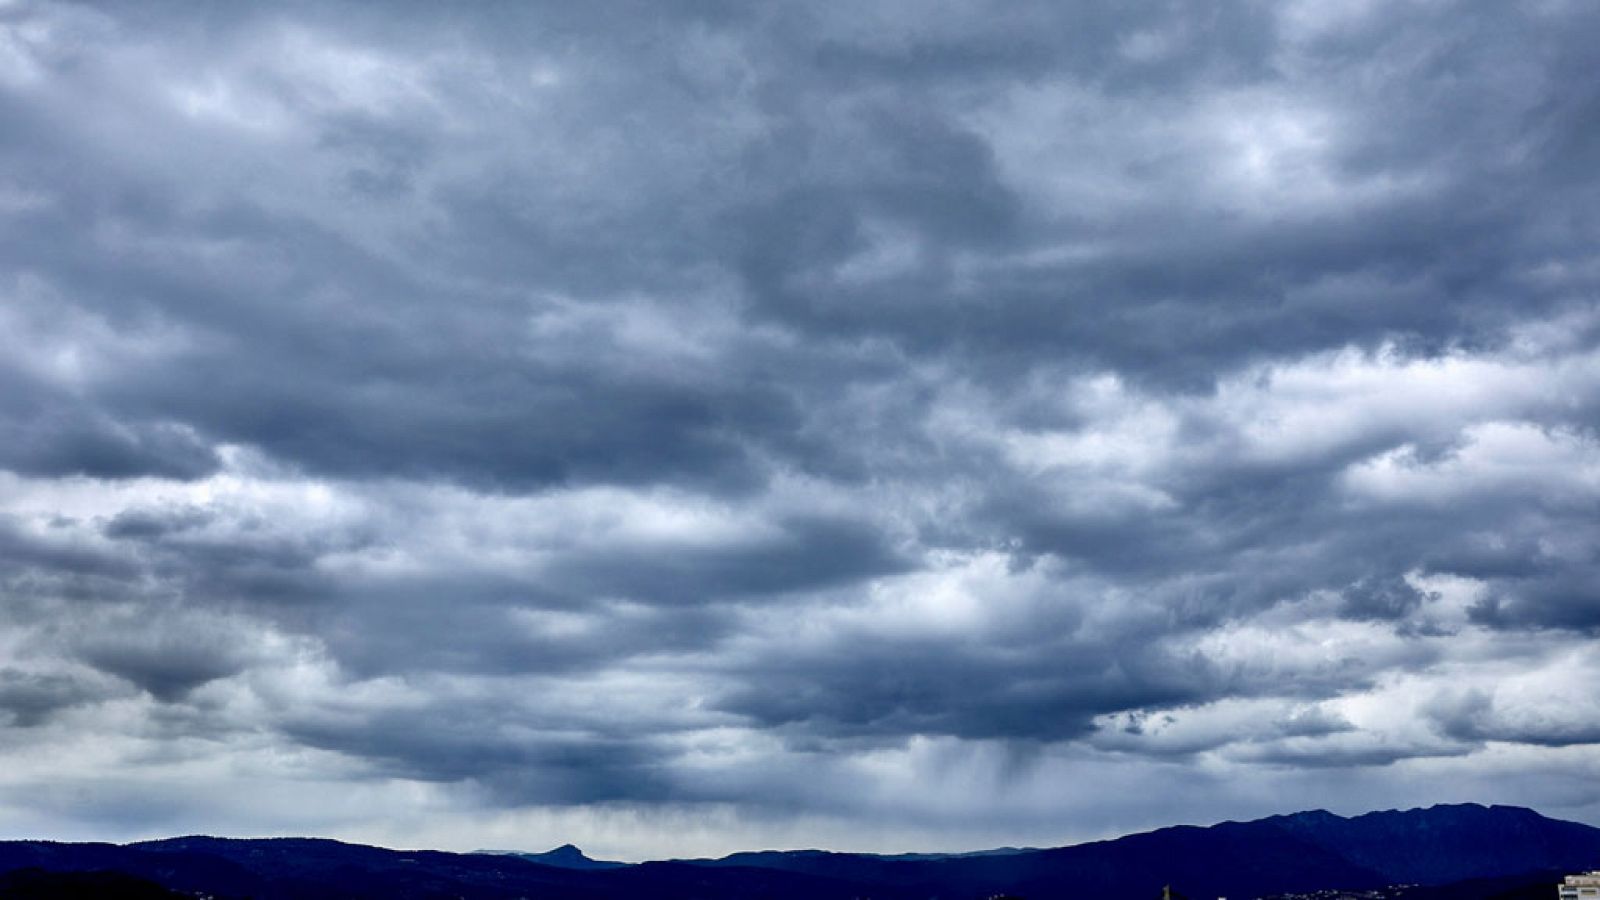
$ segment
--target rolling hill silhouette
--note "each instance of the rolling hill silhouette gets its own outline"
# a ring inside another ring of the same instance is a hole
[[[1536,896],[1562,872],[1600,867],[1600,829],[1545,817],[1525,808],[1467,804],[1342,817],[1320,810],[1205,827],[1181,826],[1062,848],[887,856],[806,850],[740,853],[719,859],[677,860],[624,865],[591,860],[570,844],[544,854],[461,854],[432,851],[399,851],[319,839],[230,839],[196,836],[121,845],[26,841],[0,842],[0,872],[34,896],[88,896],[81,893],[49,893],[51,873],[97,873],[139,896],[160,896],[156,889],[221,898],[531,898],[558,900],[620,900],[624,898],[814,900],[918,900],[992,897],[1156,898],[1167,884],[1191,898],[1245,898],[1410,885],[1395,895],[1420,900]],[[13,895],[0,880],[0,898]]]

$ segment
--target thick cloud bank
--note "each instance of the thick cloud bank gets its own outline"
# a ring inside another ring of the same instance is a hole
[[[662,2],[470,4],[75,4],[14,0],[0,4],[0,834],[116,838],[188,831],[331,834],[393,843],[536,848],[575,839],[602,856],[683,855],[769,844],[894,850],[1059,842],[1173,821],[1474,799],[1600,822],[1600,11],[1585,3]]]

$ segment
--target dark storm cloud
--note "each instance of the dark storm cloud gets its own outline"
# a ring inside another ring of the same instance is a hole
[[[21,475],[41,477],[81,476],[115,479],[148,476],[184,479],[201,478],[216,471],[219,464],[214,451],[192,428],[173,420],[119,419],[99,409],[83,406],[76,399],[0,364],[0,449],[0,465]]]
[[[10,437],[5,463],[9,469],[23,475],[49,477],[79,475],[98,478],[124,478],[146,476],[192,479],[210,474],[218,468],[214,454],[185,429],[169,426],[135,426],[87,417],[68,417],[62,421],[50,412],[42,412]]]
[[[1596,257],[1600,16],[1575,5],[883,3],[850,7],[702,2],[432,6],[15,3],[0,14],[0,478],[1,710],[32,734],[144,703],[158,735],[202,735],[234,750],[257,738],[338,754],[367,776],[483,786],[498,804],[721,801],[760,807],[772,784],[750,770],[794,772],[844,807],[850,765],[933,743],[981,756],[991,743],[1108,758],[1319,774],[1473,755],[1489,742],[1532,749],[1593,743],[1573,721],[1530,713],[1497,675],[1584,665],[1597,622],[1594,509],[1600,358]]]
[[[726,39],[772,51],[771,69],[747,74],[754,97],[729,96],[739,85],[683,83],[696,52],[668,44],[631,60],[636,74],[609,72],[597,87],[639,126],[625,133],[606,117],[578,121],[556,108],[578,149],[600,141],[601,177],[556,195],[538,170],[513,166],[438,181],[428,198],[442,216],[443,239],[408,238],[399,251],[438,259],[468,282],[434,286],[316,221],[267,211],[234,194],[192,210],[168,172],[156,169],[130,184],[79,185],[46,227],[12,248],[13,259],[60,259],[50,274],[85,301],[150,308],[212,334],[215,348],[111,387],[117,406],[166,413],[216,440],[246,442],[315,470],[343,476],[445,477],[517,487],[590,479],[748,484],[751,449],[777,451],[830,390],[826,375],[806,370],[807,383],[776,385],[748,348],[725,348],[717,371],[682,380],[618,369],[625,348],[598,346],[589,358],[551,365],[538,344],[514,340],[529,309],[507,291],[638,291],[720,268],[746,286],[755,310],[822,341],[868,335],[982,366],[1025,367],[1039,355],[1200,386],[1245,358],[1402,336],[1429,345],[1480,339],[1505,320],[1505,280],[1552,248],[1523,246],[1527,215],[1553,224],[1583,202],[1566,187],[1541,183],[1566,143],[1541,146],[1529,160],[1503,161],[1495,130],[1520,129],[1535,110],[1509,107],[1437,122],[1441,130],[1395,136],[1382,114],[1424,105],[1412,96],[1388,97],[1375,115],[1338,134],[1331,178],[1424,171],[1436,187],[1274,221],[1218,221],[1205,197],[1181,197],[1195,157],[1157,153],[1126,178],[1136,191],[1181,193],[1156,219],[1142,212],[1053,210],[1004,181],[990,143],[949,103],[942,68],[998,89],[1030,66],[1026,46],[1050,46],[1056,61],[1029,77],[1063,79],[1106,70],[1118,41],[1155,25],[1188,35],[1166,71],[1167,85],[1275,85],[1284,75],[1262,65],[1267,23],[1224,6],[1176,19],[1103,9],[1074,14],[947,12],[929,34],[877,40],[791,10],[752,23],[686,8],[682,27],[749,27]],[[1432,90],[1438,78],[1467,78],[1429,118],[1471,103],[1480,74],[1447,41],[1464,41],[1489,62],[1541,40],[1552,56],[1584,52],[1569,33],[1525,21],[1409,20],[1387,40],[1425,54],[1410,95]],[[441,113],[421,102],[350,123],[351,112],[311,108],[312,160],[339,168],[371,147],[402,155],[408,168],[447,168],[443,148],[426,149]],[[977,285],[949,270],[955,255],[990,257],[1076,240],[1119,248],[1071,268],[1004,265]],[[906,271],[862,283],[841,273],[879,225],[909,234],[921,255]],[[713,131],[686,145],[670,118],[697,103],[765,117],[773,131],[740,145]],[[557,16],[557,29],[604,58],[632,44],[582,17]],[[21,139],[27,152],[70,150],[71,125],[43,119]],[[1182,103],[1151,84],[1099,83],[1110,102]],[[858,77],[805,51],[853,49],[884,64]],[[66,237],[95,222],[142,238],[130,249]],[[1325,88],[1334,108],[1367,100],[1336,93],[1363,70],[1355,61]],[[742,178],[701,184],[701,167],[737,158]],[[1347,297],[1304,289],[1341,276],[1367,279]],[[639,148],[653,141],[690,157],[683,173]],[[89,442],[77,467],[109,472],[111,450]],[[310,102],[293,88],[264,81],[259,88],[278,103]],[[1518,306],[1523,315],[1559,298],[1522,289]],[[1060,135],[1060,166],[1081,168],[1071,134]],[[501,24],[510,31],[544,24],[527,11]],[[1012,50],[971,55],[962,36],[977,22],[970,44]],[[1513,211],[1494,201],[1515,191],[1527,199]],[[128,436],[122,457],[157,439]],[[1495,77],[1535,79],[1526,64]],[[1218,50],[1236,63],[1211,76]],[[658,70],[677,71],[679,81],[650,82]],[[648,170],[658,183],[627,195]],[[1016,130],[1062,125],[1017,119]],[[501,46],[489,64],[513,64]],[[509,120],[512,134],[538,125]],[[815,30],[784,31],[795,19]],[[357,20],[354,37],[377,27]]]
[[[549,573],[551,580],[578,598],[620,596],[655,603],[705,603],[723,599],[753,597],[844,585],[905,570],[911,563],[892,546],[892,537],[870,522],[808,516],[777,521],[778,534],[708,546],[619,547],[572,555],[572,559]]]
[[[1592,722],[1570,717],[1528,717],[1518,722],[1515,711],[1508,717],[1503,710],[1497,710],[1494,698],[1487,692],[1473,690],[1456,697],[1442,698],[1428,710],[1440,732],[1452,738],[1471,742],[1498,741],[1554,747],[1568,747],[1600,744],[1600,728]]]
[[[1489,626],[1515,629],[1536,626],[1577,630],[1592,635],[1600,628],[1600,591],[1596,587],[1600,569],[1593,559],[1575,562],[1542,564],[1540,573],[1530,578],[1498,580],[1494,582],[1495,591],[1473,610],[1476,619]]]
[[[1300,768],[1334,768],[1387,766],[1403,760],[1436,757],[1459,757],[1467,754],[1471,748],[1464,746],[1448,746],[1432,749],[1409,746],[1402,748],[1368,747],[1349,750],[1321,747],[1304,750],[1280,747],[1257,751],[1244,751],[1241,756],[1252,763]]]
[[[786,727],[802,736],[897,738],[907,734],[949,735],[966,738],[1017,738],[1048,741],[1079,737],[1089,732],[1094,716],[1121,710],[1155,708],[1198,701],[1210,696],[1202,662],[1161,659],[1158,654],[1129,652],[1113,660],[1105,647],[1058,645],[1013,661],[993,650],[965,651],[960,646],[899,640],[879,646],[854,640],[835,649],[827,658],[804,658],[756,667],[757,677],[732,690],[721,706],[769,727]]]
[[[229,658],[230,649],[182,640],[156,644],[107,642],[85,648],[83,659],[101,671],[120,677],[147,691],[158,700],[168,701],[178,699],[197,687],[242,670],[243,662]]]
[[[27,528],[17,521],[0,516],[0,582],[7,595],[8,603],[18,615],[27,615],[31,601],[59,597],[88,602],[123,599],[139,576],[139,566],[133,561],[109,554],[76,537],[70,520],[53,523],[54,527],[42,532]]]
[[[1526,217],[1552,225],[1585,202],[1549,174],[1567,147],[1540,140],[1555,125],[1545,120],[1534,96],[1507,90],[1486,110],[1482,88],[1544,77],[1522,60],[1532,42],[1556,57],[1585,54],[1581,37],[1514,15],[1507,18],[1397,15],[1384,22],[1385,38],[1365,56],[1342,47],[1276,48],[1281,54],[1307,52],[1307,66],[1327,65],[1328,82],[1296,85],[1287,60],[1261,66],[1246,52],[1217,74],[1203,58],[1167,70],[1167,88],[1119,83],[1099,66],[1087,87],[1103,92],[1107,111],[1142,102],[1180,116],[1194,112],[1186,94],[1200,87],[1293,87],[1345,115],[1326,164],[1329,176],[1359,191],[1371,178],[1427,176],[1427,191],[1381,190],[1362,204],[1316,203],[1262,220],[1220,212],[1202,190],[1207,165],[1226,168],[1240,160],[1212,148],[1151,145],[1141,132],[1128,134],[1125,168],[1096,171],[1094,121],[1010,119],[1005,124],[1024,137],[1041,128],[1053,142],[1053,167],[1086,178],[1116,178],[1150,199],[1126,209],[1054,208],[1047,197],[1020,198],[996,173],[995,151],[944,105],[934,122],[857,115],[851,83],[834,87],[821,115],[792,124],[804,139],[773,149],[791,155],[778,177],[805,179],[769,203],[747,235],[741,272],[764,307],[814,334],[885,334],[931,352],[969,354],[991,365],[1066,354],[1128,373],[1200,387],[1244,358],[1400,337],[1431,348],[1456,340],[1484,340],[1506,321],[1505,280],[1551,248]],[[861,286],[838,271],[859,247],[863,225],[876,219],[904,227],[921,239],[927,258],[907,274]],[[975,286],[947,269],[952,254],[994,244],[1011,249],[1075,243],[1113,248],[1071,265],[1004,266]],[[947,100],[927,70],[946,47],[912,36],[859,104],[881,95],[914,109]],[[1109,35],[1082,56],[1063,49],[1094,28],[1095,13],[1074,11],[1060,20],[1008,34],[1014,45],[1046,34],[1060,61],[1030,79],[1071,78],[1075,67],[1112,54]],[[1421,56],[1408,80],[1361,84],[1362,73],[1398,62],[1400,47]],[[1011,76],[1017,56],[985,66],[950,65],[969,79]],[[826,163],[845,141],[877,149],[835,169]],[[1192,11],[1162,23],[1178,34],[1219,17]],[[1509,209],[1497,200],[1510,183],[1544,201]],[[1524,289],[1519,292],[1519,315],[1564,298]],[[1367,282],[1353,292],[1311,290],[1340,277]],[[1521,159],[1505,158],[1517,133],[1538,148]],[[1420,115],[1418,128],[1394,129],[1391,117]],[[1123,38],[1139,29],[1136,13],[1116,23]],[[912,209],[893,205],[902,187],[919,198]]]
[[[213,520],[213,514],[199,507],[169,509],[130,509],[119,512],[101,529],[107,537],[115,539],[154,540],[202,526]]]
[[[379,774],[430,781],[476,781],[505,802],[576,803],[604,801],[661,799],[666,785],[657,773],[661,753],[637,741],[594,736],[542,737],[533,732],[504,728],[501,716],[484,709],[465,716],[442,708],[414,714],[370,714],[346,727],[336,723],[293,723],[285,727],[288,734],[304,743],[379,763]]]
[[[0,670],[0,711],[9,717],[9,725],[19,728],[31,728],[44,724],[61,712],[106,698],[110,694],[103,688],[66,675],[23,672],[15,669]]]
[[[371,676],[404,672],[460,672],[483,675],[525,673],[587,673],[616,662],[644,655],[683,655],[706,651],[727,636],[732,627],[725,613],[715,609],[605,607],[558,615],[557,622],[572,622],[574,629],[542,627],[519,614],[524,607],[541,605],[539,595],[527,588],[511,588],[499,604],[485,598],[494,596],[485,586],[436,584],[421,588],[403,587],[363,595],[335,616],[326,617],[320,633],[348,670],[357,675]],[[440,598],[471,598],[473,603],[453,603],[442,610]],[[425,642],[417,639],[423,632],[430,636]],[[570,605],[563,601],[553,604],[558,608]]]

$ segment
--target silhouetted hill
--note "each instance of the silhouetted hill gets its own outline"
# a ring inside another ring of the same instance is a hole
[[[1122,897],[1158,895],[1163,884],[1181,885],[1191,896],[1247,897],[1335,889],[1362,891],[1393,885],[1446,886],[1472,879],[1482,882],[1458,887],[1463,893],[1437,896],[1483,896],[1494,879],[1515,881],[1526,874],[1600,867],[1600,828],[1547,818],[1525,808],[1464,805],[1372,813],[1347,819],[1321,810],[1242,823],[1229,822],[1206,828],[1182,826],[1065,848],[908,861],[893,857],[808,851],[742,853],[696,864],[759,866],[871,883],[952,888],[973,892],[1000,887],[1015,893],[1051,895],[1070,889],[1074,897]]]
[[[939,861],[927,865],[938,873],[936,880],[973,886],[1004,879],[1007,891],[1025,896],[1051,896],[1070,889],[1073,897],[1091,898],[1159,897],[1164,884],[1172,884],[1193,897],[1254,897],[1274,891],[1300,891],[1331,887],[1377,887],[1388,883],[1381,875],[1279,829],[1257,823],[1226,823],[1208,828],[1181,826],[1113,840],[1013,856]]]
[[[243,840],[189,837],[124,845],[0,842],[0,871],[25,880],[49,873],[100,873],[133,892],[157,885],[173,891],[227,898],[432,898],[598,900],[650,897],[668,900],[928,900],[960,900],[1001,895],[1029,898],[1155,898],[1166,883],[1195,898],[1312,894],[1406,900],[1476,900],[1540,896],[1565,872],[1600,866],[1600,828],[1553,820],[1526,809],[1467,805],[1371,814],[1347,818],[1320,811],[1207,827],[1180,826],[1111,840],[1053,849],[988,851],[975,854],[882,856],[811,851],[772,851],[735,854],[722,859],[613,864],[592,860],[570,845],[542,854],[500,855],[391,850],[318,839]]]
[[[35,868],[26,868],[0,874],[0,897],[4,900],[114,900],[184,900],[189,896],[169,890],[156,883],[119,872],[51,872]]]
[[[577,847],[569,843],[543,853],[518,853],[506,854],[532,862],[564,868],[587,870],[612,869],[622,867],[628,864],[612,861],[596,860],[588,857]]]
[[[1321,810],[1266,819],[1359,865],[1379,871],[1395,883],[1435,884],[1446,881],[1504,875],[1512,872],[1562,868],[1582,860],[1590,867],[1600,866],[1600,855],[1596,855],[1595,828],[1547,818],[1529,809],[1501,806],[1487,807],[1469,804],[1400,811],[1374,812],[1346,819]]]

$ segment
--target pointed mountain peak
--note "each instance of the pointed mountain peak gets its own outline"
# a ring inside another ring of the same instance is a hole
[[[576,869],[614,868],[625,864],[601,860],[595,860],[585,855],[581,849],[574,844],[568,843],[543,853],[523,853],[517,855],[526,860],[547,865]]]

